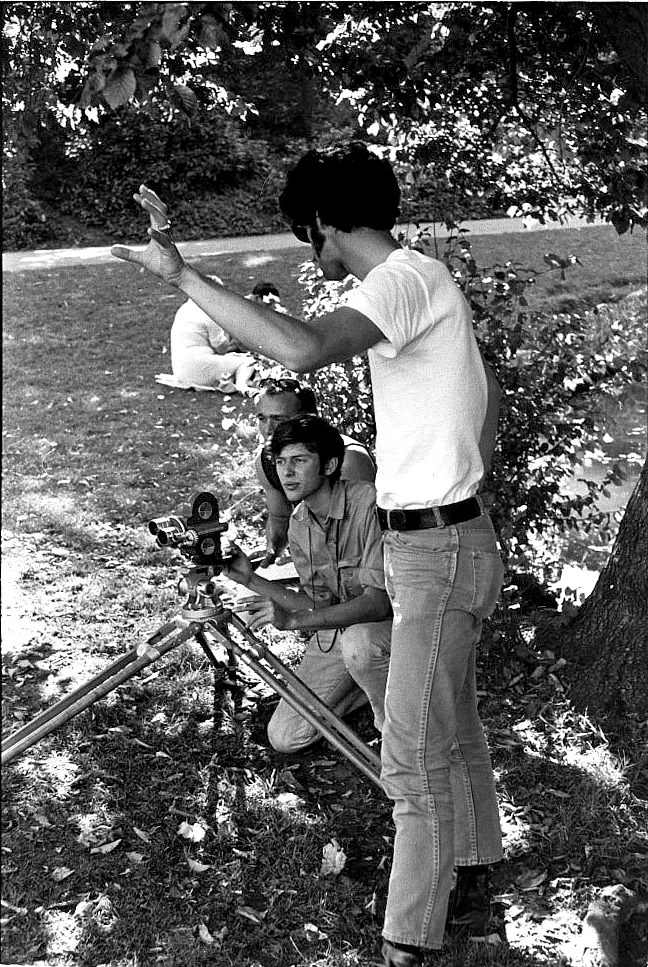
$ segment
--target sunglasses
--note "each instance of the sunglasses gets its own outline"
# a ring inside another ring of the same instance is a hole
[[[310,244],[309,226],[305,225],[301,225],[296,223],[292,223],[291,230],[298,240],[305,243]]]
[[[301,389],[301,385],[298,380],[290,378],[270,378],[270,377],[260,381],[258,385],[260,390],[268,390],[276,392],[296,392]]]

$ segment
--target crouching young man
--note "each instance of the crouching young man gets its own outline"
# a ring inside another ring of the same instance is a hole
[[[298,670],[299,677],[341,718],[369,700],[377,729],[382,731],[392,625],[390,605],[384,582],[382,538],[375,511],[375,487],[367,481],[339,479],[345,448],[338,430],[315,415],[299,415],[281,424],[272,435],[271,451],[282,488],[294,508],[288,530],[290,552],[299,577],[300,591],[293,591],[256,575],[246,555],[236,546],[234,560],[223,573],[260,596],[245,604],[253,631],[272,623],[277,629],[305,631],[311,635]],[[319,733],[282,699],[268,724],[268,737],[273,747],[280,752],[296,752],[316,740]]]

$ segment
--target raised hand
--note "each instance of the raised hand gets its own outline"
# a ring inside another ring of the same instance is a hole
[[[150,189],[143,184],[133,196],[150,218],[150,225],[148,232],[151,240],[144,250],[134,249],[118,244],[111,247],[111,254],[123,260],[136,263],[173,286],[179,287],[182,273],[186,264],[168,233],[170,226],[166,204]]]
[[[144,211],[148,212],[150,219],[150,227],[155,230],[163,232],[170,230],[171,224],[168,215],[168,210],[167,206],[159,197],[155,192],[143,185],[141,185],[138,192],[133,195],[134,200],[138,202]]]

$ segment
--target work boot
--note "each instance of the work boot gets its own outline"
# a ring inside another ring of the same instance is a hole
[[[446,923],[446,932],[452,936],[461,936],[477,940],[486,938],[491,914],[491,893],[489,881],[489,870],[487,866],[457,867],[455,886],[450,895]]]
[[[384,961],[384,967],[422,967],[423,961],[423,952],[420,948],[403,944],[397,944],[388,940],[384,940],[382,948],[382,954]]]

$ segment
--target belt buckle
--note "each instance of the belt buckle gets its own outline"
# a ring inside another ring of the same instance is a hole
[[[406,514],[403,510],[396,509],[387,511],[387,525],[389,530],[401,530],[405,529],[407,519]]]

